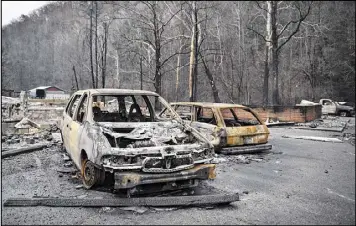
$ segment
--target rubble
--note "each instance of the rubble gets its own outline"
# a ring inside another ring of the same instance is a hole
[[[31,127],[40,128],[40,125],[34,122],[26,117],[25,116],[22,120],[15,125],[15,128],[29,128]]]
[[[159,208],[155,207],[157,208],[152,208],[153,210],[158,211],[170,211],[177,210],[177,208]]]
[[[78,171],[76,169],[70,168],[72,169],[64,168],[60,168],[62,169],[57,169],[57,172],[62,173],[66,173],[69,174],[67,173],[74,174]]]
[[[280,119],[276,118],[270,118],[268,116],[265,122],[266,126],[268,127],[283,126],[288,126],[295,125],[295,122],[286,122],[282,121],[282,122],[278,120]]]
[[[73,164],[70,160],[68,163],[67,161],[64,165],[65,167],[69,167],[73,166]]]
[[[272,145],[270,144],[257,144],[255,145],[254,145],[231,147],[222,148],[220,152],[221,153],[226,155],[243,154],[249,154],[265,152],[272,149]]]
[[[100,213],[104,212],[107,213],[111,212],[115,209],[114,208],[108,207],[102,207],[100,211],[98,212]]]
[[[79,189],[83,188],[83,185],[78,185],[74,188]]]
[[[70,160],[69,156],[68,156],[65,154],[63,154],[63,160],[65,161],[69,161]]]
[[[332,117],[334,116],[324,116],[320,119],[317,119],[307,123],[300,123],[295,125],[298,126],[294,128],[298,129],[317,130],[324,131],[339,132],[343,132],[343,131],[346,127],[350,119],[346,120],[347,121],[343,120],[338,116]]]
[[[228,160],[225,158],[215,158],[211,160],[211,163],[215,163],[213,164],[225,162]]]
[[[140,214],[144,213],[149,209],[145,207],[138,207],[135,206],[131,207],[122,207],[119,209],[127,211],[132,211]]]
[[[355,133],[343,133],[342,135],[342,139],[346,141],[348,141],[353,145],[355,145]]]

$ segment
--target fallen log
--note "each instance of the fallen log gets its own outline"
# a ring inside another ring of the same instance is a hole
[[[238,193],[234,193],[230,194],[207,195],[201,196],[182,196],[160,197],[153,197],[131,198],[92,199],[84,198],[86,199],[72,198],[13,198],[7,199],[4,203],[4,207],[9,207],[40,206],[63,207],[114,207],[137,206],[150,206],[154,207],[173,206],[197,206],[208,205],[227,204],[232,202],[239,201],[239,197]]]
[[[39,144],[24,148],[21,148],[13,150],[3,151],[1,154],[1,158],[4,158],[20,154],[27,153],[42,149],[42,148],[47,147],[48,144],[47,143],[45,144]]]
[[[228,155],[239,154],[250,154],[257,153],[265,151],[272,149],[272,145],[270,144],[262,144],[258,145],[244,146],[232,147],[222,148],[219,152],[222,154]]]
[[[298,136],[286,135],[281,136],[284,138],[290,138],[299,139],[310,140],[317,141],[328,142],[339,143],[343,143],[343,141],[337,138],[320,137],[310,136]]]

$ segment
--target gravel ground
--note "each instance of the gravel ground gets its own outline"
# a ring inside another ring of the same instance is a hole
[[[282,128],[271,128],[270,142],[273,146],[272,152],[258,155],[230,156],[218,156],[227,160],[217,165],[217,176],[216,180],[204,182],[197,190],[203,193],[227,191],[232,192],[239,192],[241,200],[227,206],[208,208],[110,208],[106,207],[100,208],[2,207],[1,220],[3,225],[12,224],[139,224],[279,224],[355,224],[355,148],[347,139],[342,143],[334,143],[295,139],[291,138],[283,138],[282,135],[293,135],[335,137],[342,137],[342,133],[302,130],[286,127]],[[2,177],[2,204],[7,198],[42,196],[93,198],[115,198],[114,194],[98,190],[87,191],[82,188],[75,188],[82,183],[70,174],[56,172],[64,167],[64,161],[60,149],[55,146],[50,148],[35,152],[2,159],[1,173]],[[354,133],[355,118],[349,118],[351,126],[343,132]]]

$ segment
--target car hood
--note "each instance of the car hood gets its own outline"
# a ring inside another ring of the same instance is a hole
[[[148,140],[156,146],[160,146],[169,144],[174,145],[184,144],[191,143],[207,143],[207,147],[211,146],[212,147],[210,142],[202,135],[196,130],[183,122],[179,122],[175,120],[170,121],[154,122],[121,122],[117,123],[107,122],[99,122],[96,124],[103,129],[103,133],[111,136],[115,138],[115,139],[119,138],[128,139],[133,141]],[[128,147],[134,147],[136,146],[128,145]]]

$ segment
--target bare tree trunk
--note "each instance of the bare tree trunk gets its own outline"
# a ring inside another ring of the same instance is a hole
[[[91,68],[92,84],[92,88],[94,88],[96,87],[95,84],[94,70],[93,65],[93,50],[92,52],[93,44],[93,33],[92,28],[93,24],[92,26],[93,9],[93,1],[91,1],[90,16],[90,64]]]
[[[98,11],[97,1],[95,1],[95,72],[96,70],[95,79],[95,84],[97,89],[98,87],[98,56],[97,58],[98,52],[98,36],[97,29],[98,25],[97,22],[98,18],[98,14],[97,9]]]
[[[277,20],[276,22],[277,14],[277,1],[268,1],[269,6],[268,7],[269,12],[271,16],[271,40],[272,60],[271,58],[272,64],[272,69],[273,85],[272,104],[274,105],[278,105],[280,104],[279,91],[279,87],[278,70],[279,58],[278,60],[279,55],[277,51],[278,46],[277,27]]]
[[[191,103],[193,100],[194,102],[193,89],[193,85],[194,87],[193,81],[194,83],[194,77],[195,53],[195,40],[194,40],[196,36],[195,35],[196,31],[194,25],[192,32],[191,43],[190,60],[189,83],[189,95]]]
[[[104,29],[104,50],[102,56],[102,88],[105,88],[106,77],[106,73],[107,51],[107,45],[108,29],[108,25],[105,23],[103,23]]]
[[[193,98],[195,102],[197,99],[197,86],[198,68],[198,61],[199,49],[198,51],[199,45],[199,37],[198,18],[198,10],[196,5],[196,1],[194,2],[195,6],[194,14],[195,20],[195,40],[194,38],[195,44],[195,49],[194,53],[195,53],[194,59],[195,57],[194,64],[194,69],[193,86]]]
[[[142,54],[140,54],[140,89],[143,90],[143,66],[142,68],[143,61]],[[140,46],[141,47],[140,49],[142,53],[142,42]]]
[[[221,102],[217,88],[215,84],[214,78],[205,61],[203,57],[201,56],[202,60],[206,73],[207,76],[209,80],[210,84],[210,85],[212,89],[214,100],[214,102],[219,103]],[[200,53],[198,54],[202,55]]]
[[[230,55],[231,69],[231,95],[230,93],[231,99],[234,99],[234,63],[232,55]]]
[[[193,5],[193,14],[192,12],[193,26],[191,40],[191,44],[190,63],[189,84],[189,93],[190,101],[192,102],[196,101],[196,97],[195,95],[196,93],[195,88],[196,90],[197,62],[197,52],[196,54],[197,48],[197,21],[197,13],[196,2],[194,2]]]
[[[153,10],[154,16],[153,14],[154,30],[155,52],[155,75],[154,79],[155,85],[155,90],[160,96],[161,94],[162,89],[161,85],[162,81],[161,68],[161,43],[158,26],[158,21],[157,15],[155,9],[156,2],[153,6]],[[160,110],[161,107],[159,103],[158,98],[155,98],[155,110]]]
[[[73,69],[75,81],[76,83],[76,90],[79,90],[79,87],[76,73],[75,66],[73,65],[72,69]]]
[[[266,106],[269,104],[269,97],[268,99],[269,93],[269,46],[266,44],[269,42],[266,42],[265,51],[264,72],[264,76],[263,91],[263,105]]]
[[[178,100],[178,91],[179,85],[180,69],[180,57],[181,57],[179,53],[177,57],[177,62],[176,77],[175,95],[176,95],[175,101],[177,102]],[[182,50],[182,46],[183,48],[182,42],[181,40],[180,43],[180,53]]]
[[[117,55],[116,63],[116,67],[117,71],[116,69],[116,74],[117,88],[120,88],[120,69],[119,54],[119,49],[116,49]]]

